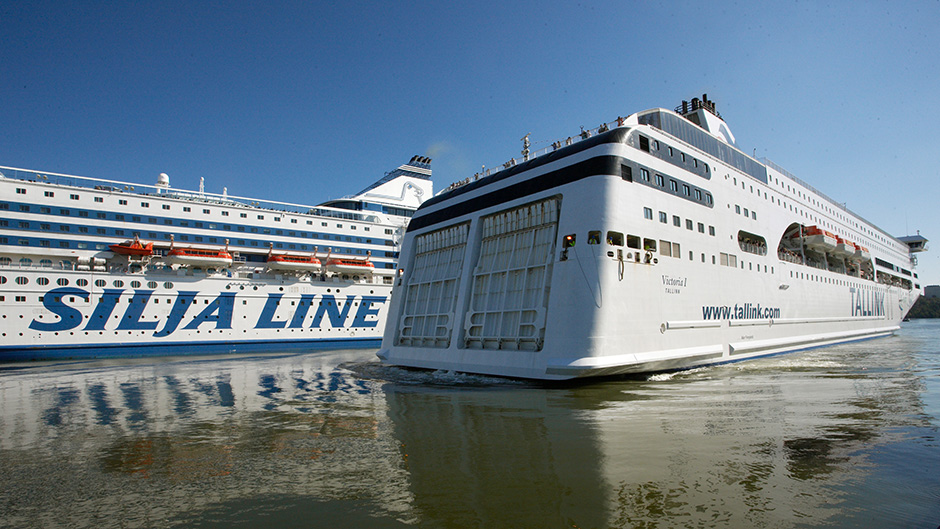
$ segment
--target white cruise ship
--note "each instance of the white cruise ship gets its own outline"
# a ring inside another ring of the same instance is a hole
[[[924,236],[895,238],[769,161],[758,161],[742,152],[712,102],[703,95],[674,110],[652,108],[555,143],[543,152],[530,154],[527,139],[521,156],[494,171],[463,181],[424,203],[413,217],[406,234],[400,263],[404,271],[393,296],[379,358],[397,365],[539,379],[557,379],[679,369],[743,359],[892,334],[920,294],[915,253],[927,249]]]
[[[323,347],[377,346],[380,342],[403,231],[415,209],[432,194],[430,158],[416,156],[356,195],[314,207],[209,193],[173,189],[164,173],[153,186],[5,167],[0,170],[0,361],[157,354],[161,355]]]

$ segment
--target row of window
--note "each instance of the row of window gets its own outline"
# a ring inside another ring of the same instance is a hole
[[[22,230],[49,232],[54,230],[66,233],[92,233],[90,226],[71,224],[55,224],[43,222],[4,219],[0,217],[0,228],[12,228]],[[373,244],[373,239],[355,236],[314,232],[310,232],[310,238],[330,241],[349,242],[364,244]],[[96,227],[94,233],[103,236],[125,237],[129,234],[135,234],[142,237],[142,232],[117,228]],[[249,232],[269,235],[284,236],[284,230],[273,230],[266,228],[251,227]],[[393,246],[393,241],[389,239],[377,239],[374,244],[383,244],[387,246]],[[181,240],[189,240],[189,234],[173,234]],[[192,239],[198,242],[204,242],[204,235],[197,235]],[[213,243],[223,239],[216,237],[206,237],[205,239]],[[149,232],[148,237],[154,239],[161,236],[156,232]],[[237,226],[237,230],[233,233],[245,233],[244,226]],[[298,237],[297,232],[288,231],[286,237]],[[180,227],[188,227],[187,221],[180,221]],[[218,231],[215,224],[210,224],[208,229]],[[307,238],[308,232],[300,232],[300,237]],[[162,238],[169,240],[169,234],[162,233]],[[230,225],[223,225],[224,229],[230,229]],[[197,223],[197,228],[202,228],[201,223]]]
[[[828,214],[833,218],[855,228],[873,239],[863,243],[871,247],[876,246],[887,253],[892,251],[899,252],[903,255],[907,255],[907,248],[875,231],[846,212],[844,214],[797,188],[775,177],[770,177],[768,183],[779,187],[781,192],[785,191]],[[813,210],[801,209],[799,204],[789,204],[777,196],[769,196],[765,190],[762,198],[789,211],[797,214],[825,228],[832,230],[837,234],[845,237],[863,239],[861,235],[855,232],[851,232],[835,221],[815,215]],[[742,178],[741,185],[742,189],[748,190]],[[750,185],[750,192],[755,193],[754,185]],[[762,192],[758,188],[756,192],[759,198]],[[738,184],[736,176],[733,180],[734,186]],[[892,246],[891,251],[883,245]],[[878,240],[882,245],[876,244]]]
[[[704,178],[709,179],[711,175],[708,164],[692,156],[688,156],[683,152],[668,145],[665,145],[665,149],[662,149],[659,140],[651,140],[642,134],[638,134],[639,146],[642,151],[652,154],[656,157],[683,169],[695,173]]]
[[[365,220],[364,215],[351,211],[347,212],[326,210],[319,208],[314,208],[307,211],[307,214],[361,221]],[[393,215],[410,216],[414,211],[406,208],[400,208],[381,206],[380,209],[385,213]],[[285,212],[274,210],[275,212],[272,217],[275,222],[281,222]],[[45,190],[44,197],[52,199],[55,195],[55,191]],[[27,188],[16,188],[16,194],[27,195]],[[129,206],[129,199],[118,199],[118,205]],[[182,212],[187,213],[192,213],[192,206],[182,206]],[[95,203],[104,203],[104,198],[96,195],[93,199]],[[80,194],[70,193],[69,198],[73,200],[80,200]],[[149,208],[151,203],[145,200],[140,202],[140,207]],[[202,213],[208,215],[213,213],[211,208],[201,208]],[[216,210],[223,216],[229,216],[230,212],[224,209]],[[168,211],[172,209],[171,204],[162,204],[162,209]],[[248,213],[240,211],[239,218],[248,218]],[[299,219],[291,217],[290,222],[296,224]],[[251,206],[261,207],[261,203],[253,202]],[[258,214],[257,218],[264,221],[264,215]],[[312,225],[313,221],[307,220],[307,225]],[[358,202],[353,205],[359,206]]]
[[[673,177],[665,176],[657,172],[653,173],[648,169],[641,166],[639,169],[639,175],[635,181],[668,192],[673,195],[707,205],[709,207],[713,207],[713,198],[710,192],[681,180]],[[632,180],[632,171],[629,166],[624,165],[621,170],[626,172],[625,179]]]
[[[606,235],[606,244],[613,247],[624,247],[654,253],[658,252],[662,257],[683,258],[680,243],[659,239],[644,238],[640,236],[613,231],[608,231]],[[775,270],[774,266],[758,263],[743,261],[739,261],[736,255],[721,252],[717,258],[712,254],[711,259],[711,264],[725,266],[746,270],[774,274]],[[596,230],[588,231],[587,244],[592,245],[601,244],[601,230]],[[563,236],[563,249],[575,246],[577,237],[575,233]],[[687,254],[689,261],[695,261],[695,252],[690,250]],[[705,253],[700,253],[701,263],[706,263],[707,257]],[[612,250],[608,255],[613,256]],[[638,253],[637,260],[640,258]]]
[[[695,224],[698,232],[704,234],[706,226],[701,222],[693,223],[692,219],[685,219],[685,228],[690,231],[692,231]],[[653,220],[653,210],[648,207],[643,207],[644,218],[648,220]],[[669,215],[663,211],[659,211],[659,221],[664,224],[669,224]],[[676,227],[682,227],[682,219],[676,215],[672,215],[672,224]],[[716,231],[714,226],[708,225],[708,234],[712,236],[716,236]]]
[[[145,218],[133,214],[129,219],[124,214],[120,213],[86,210],[74,210],[76,214],[72,214],[73,210],[58,207],[57,213],[53,213],[53,208],[21,203],[0,202],[0,211],[15,210],[26,213],[55,214],[63,216],[77,216],[81,218],[95,218],[99,220],[114,220],[112,221],[143,223]],[[255,226],[207,223],[200,221],[194,221],[192,227],[203,229],[245,232],[247,230],[257,233],[259,228]],[[171,226],[190,227],[190,220],[164,217],[146,217],[146,224],[161,224]],[[288,231],[290,236],[309,237],[316,238],[323,235],[317,232],[296,231]],[[393,232],[393,228],[385,228],[384,233],[390,236]],[[321,221],[320,227],[329,227],[329,222]],[[273,231],[278,235],[283,235],[284,230],[278,229]],[[357,225],[351,224],[347,227],[351,230],[357,230]],[[261,228],[264,233],[272,233],[271,228]],[[344,225],[336,222],[335,227],[343,230]],[[370,226],[363,226],[363,231],[370,231]],[[258,220],[264,220],[264,215],[258,215]],[[313,221],[307,220],[307,225],[313,225]],[[278,216],[273,219],[279,220]]]

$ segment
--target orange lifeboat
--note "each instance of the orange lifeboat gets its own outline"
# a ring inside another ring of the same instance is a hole
[[[868,249],[859,245],[856,245],[856,252],[855,257],[862,261],[867,261],[871,259],[870,253]]]
[[[227,240],[225,249],[191,248],[174,248],[172,235],[171,238],[171,246],[166,256],[166,260],[171,263],[192,266],[230,266],[233,261],[233,257],[228,251]]]
[[[116,254],[132,256],[149,256],[153,254],[153,242],[142,244],[135,236],[135,240],[128,240],[118,244],[109,245],[109,248]]]
[[[367,257],[363,259],[347,257],[340,257],[330,258],[328,253],[326,264],[326,269],[331,272],[335,273],[350,274],[371,274],[374,270],[374,264],[370,262],[371,252],[367,252]]]
[[[814,225],[802,228],[802,241],[807,247],[821,251],[833,251],[836,247],[838,238],[833,234]],[[797,238],[801,234],[796,234]]]
[[[854,243],[845,239],[838,237],[838,241],[835,248],[834,253],[841,256],[846,257],[854,257],[856,252],[856,247]]]
[[[322,267],[321,262],[316,256],[307,256],[284,254],[270,254],[267,259],[267,264],[268,268],[276,270],[295,271],[318,271]]]

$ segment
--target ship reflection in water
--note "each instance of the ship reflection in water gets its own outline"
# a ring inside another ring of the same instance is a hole
[[[940,521],[940,492],[937,417],[940,407],[939,324],[913,322],[892,338],[650,378],[597,381],[587,385],[546,386],[482,377],[406,370],[376,364],[370,351],[154,360],[134,360],[4,366],[0,370],[0,526],[85,527],[260,526],[419,527],[935,527]]]

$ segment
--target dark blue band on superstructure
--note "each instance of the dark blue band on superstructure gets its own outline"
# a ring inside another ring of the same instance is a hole
[[[543,174],[476,197],[463,200],[454,200],[454,204],[440,210],[413,217],[408,226],[408,231],[416,230],[497,205],[548,190],[592,176],[603,175],[621,175],[621,163],[629,163],[627,159],[620,156],[607,155],[596,157]],[[447,194],[446,199],[454,198],[454,194]],[[519,166],[523,171],[527,169],[525,165]]]

